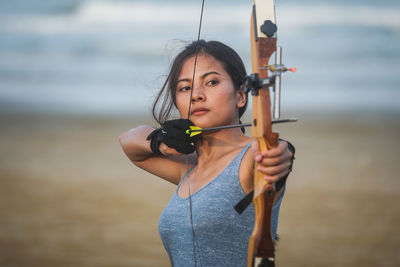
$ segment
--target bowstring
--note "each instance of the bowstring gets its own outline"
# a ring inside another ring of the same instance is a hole
[[[191,111],[191,107],[193,92],[195,76],[197,62],[198,54],[198,45],[200,40],[200,36],[202,24],[204,5],[205,0],[202,0],[201,10],[200,17],[199,25],[198,29],[197,40],[195,48],[195,57],[193,71],[191,88],[190,92],[189,105],[187,117],[188,121],[190,119]],[[190,220],[192,235],[192,239],[193,253],[194,263],[195,267],[197,267],[197,261],[196,248],[195,235],[193,219],[193,212],[191,195],[190,182],[189,174],[188,163],[187,157],[185,157],[185,162],[187,177],[188,192],[190,216]]]

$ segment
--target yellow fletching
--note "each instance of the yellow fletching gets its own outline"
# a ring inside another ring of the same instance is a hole
[[[197,126],[190,126],[190,130],[193,131],[194,130],[199,131],[197,130],[201,130],[203,129]]]
[[[201,133],[202,128],[201,128],[197,126],[190,126],[190,130],[189,128],[186,132],[188,135],[189,133],[191,138],[192,137]]]

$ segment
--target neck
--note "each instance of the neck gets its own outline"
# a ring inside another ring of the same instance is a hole
[[[233,128],[231,129],[227,129],[204,133],[196,140],[195,144],[198,157],[198,163],[199,163],[205,160],[209,160],[216,159],[227,153],[240,147],[242,148],[243,142],[247,141],[248,137],[244,136],[240,128]]]

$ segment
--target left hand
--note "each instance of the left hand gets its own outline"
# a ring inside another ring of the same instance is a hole
[[[270,149],[271,150],[260,151],[260,149],[258,141],[254,141],[252,144],[252,148],[254,160],[259,163],[258,170],[265,175],[264,178],[268,183],[275,183],[280,179],[286,176],[290,171],[291,161],[293,157],[293,153],[288,149],[288,143],[280,139],[277,146]]]

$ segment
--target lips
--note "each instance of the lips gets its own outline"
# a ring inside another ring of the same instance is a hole
[[[208,111],[209,113],[209,109],[203,108],[195,108],[191,113],[191,115],[195,115],[194,116],[198,115],[202,115],[207,113]]]

